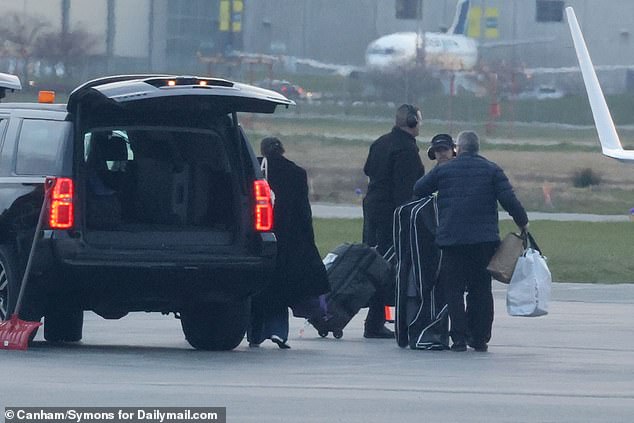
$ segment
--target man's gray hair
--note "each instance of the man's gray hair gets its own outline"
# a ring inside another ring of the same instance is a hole
[[[408,117],[413,115],[413,118],[418,119],[417,113],[421,110],[417,107],[409,104],[403,104],[397,108],[395,119],[395,126],[403,128],[408,127]]]
[[[474,154],[479,152],[480,143],[479,138],[476,132],[472,131],[463,131],[458,134],[457,141],[457,145],[460,149],[461,152],[470,153]]]

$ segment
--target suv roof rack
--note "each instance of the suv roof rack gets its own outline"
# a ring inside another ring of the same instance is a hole
[[[71,92],[67,105],[67,110],[71,112],[75,111],[80,102],[108,100],[117,103],[124,103],[163,97],[194,96],[205,95],[210,99],[214,97],[234,97],[231,101],[225,102],[232,111],[267,113],[272,113],[277,105],[287,106],[296,104],[280,93],[250,85],[218,78],[177,75],[153,74],[139,74],[135,75],[122,75],[99,78],[83,84]]]
[[[111,83],[118,82],[136,80],[141,80],[151,78],[162,78],[171,77],[171,75],[163,74],[131,74],[129,75],[120,75],[97,78],[84,83],[73,90],[70,95],[76,94],[77,92],[91,88],[95,86]]]
[[[225,79],[217,78],[202,77],[182,75],[156,74],[131,74],[129,75],[121,75],[98,78],[87,82],[74,89],[71,93],[71,96],[77,92],[97,86],[111,83],[137,80],[144,81],[156,86],[155,81],[160,80],[171,79],[185,81],[198,81],[202,80],[206,81],[208,85],[213,86],[233,87],[234,83]]]

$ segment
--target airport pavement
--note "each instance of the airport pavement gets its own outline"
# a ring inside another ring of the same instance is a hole
[[[528,214],[530,221],[541,220],[570,221],[601,222],[612,222],[627,221],[631,219],[628,215],[604,215],[571,213],[557,213],[529,212]],[[313,203],[312,208],[313,216],[319,218],[363,218],[362,205],[325,203]],[[511,219],[507,212],[502,211],[498,214],[501,220]]]
[[[118,321],[107,321],[87,312],[82,344],[54,347],[41,341],[41,334],[28,352],[0,351],[0,405],[43,406],[226,406],[228,422],[559,422],[632,422],[634,418],[634,285],[554,284],[550,315],[537,318],[510,317],[506,314],[504,300],[505,286],[496,282],[494,290],[496,312],[493,337],[488,353],[439,351],[431,352],[397,348],[393,340],[367,340],[362,337],[364,310],[352,320],[339,341],[331,337],[323,339],[300,319],[291,319],[290,342],[292,350],[280,350],[269,342],[258,348],[249,348],[244,341],[235,351],[218,353],[194,351],[185,343],[177,320],[157,314],[134,313]]]

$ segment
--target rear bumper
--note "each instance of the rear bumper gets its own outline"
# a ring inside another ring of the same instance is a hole
[[[92,268],[124,268],[147,269],[181,269],[187,271],[197,270],[208,271],[255,271],[260,270],[265,271],[274,269],[274,258],[250,257],[211,257],[189,255],[181,257],[176,257],[172,254],[161,257],[159,254],[153,259],[144,258],[140,259],[117,255],[108,255],[101,257],[97,257],[90,255],[82,255],[66,259],[60,259],[60,263],[65,266],[77,268],[86,271]]]
[[[42,286],[47,298],[54,303],[58,300],[76,308],[94,311],[103,316],[110,315],[120,315],[135,311],[158,312],[168,312],[181,311],[194,304],[235,303],[261,291],[268,285],[270,273],[259,269],[251,271],[243,268],[238,271],[234,269],[226,270],[215,269],[211,270],[194,269],[190,270],[151,268],[153,269],[114,267],[63,266],[62,271],[48,274]]]
[[[180,248],[149,249],[135,248],[126,249],[96,248],[89,245],[79,238],[74,238],[66,233],[45,230],[43,237],[39,243],[36,255],[38,267],[44,269],[61,265],[67,267],[80,268],[86,270],[94,267],[101,268],[173,269],[215,271],[255,271],[259,270],[266,271],[273,269],[277,252],[275,235],[268,233],[259,234],[252,251],[231,246],[216,246],[208,247],[184,246]]]

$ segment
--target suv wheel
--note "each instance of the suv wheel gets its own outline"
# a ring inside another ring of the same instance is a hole
[[[184,334],[188,342],[196,349],[220,351],[225,350],[231,350],[238,346],[244,337],[246,331],[248,319],[248,309],[246,299],[232,303],[222,303],[198,304],[187,308],[181,312],[181,323]]]
[[[0,321],[7,320],[13,312],[19,292],[19,284],[18,280],[19,276],[17,269],[17,260],[14,253],[13,248],[6,245],[0,245]]]
[[[44,320],[44,337],[47,342],[77,342],[82,339],[83,319],[83,310],[55,310],[46,313]]]

